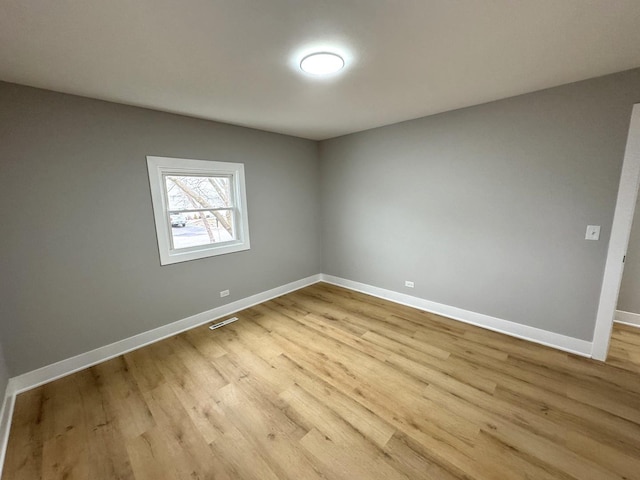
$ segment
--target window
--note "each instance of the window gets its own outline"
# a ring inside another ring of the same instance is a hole
[[[250,248],[243,164],[223,162],[195,160],[148,156],[147,161],[160,258],[163,265],[245,250]]]

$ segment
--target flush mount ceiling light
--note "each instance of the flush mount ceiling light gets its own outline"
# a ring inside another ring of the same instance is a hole
[[[319,52],[308,55],[301,60],[300,65],[301,70],[312,75],[329,75],[338,72],[344,67],[345,63],[342,57],[336,54],[328,52]]]

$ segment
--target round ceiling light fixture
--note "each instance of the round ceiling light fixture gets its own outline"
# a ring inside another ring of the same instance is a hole
[[[334,53],[326,52],[317,52],[306,56],[301,60],[300,65],[301,70],[312,75],[331,75],[341,70],[346,65],[342,57]]]

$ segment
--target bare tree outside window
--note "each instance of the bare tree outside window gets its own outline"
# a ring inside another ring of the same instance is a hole
[[[167,175],[165,177],[169,213],[172,226],[172,236],[174,248],[178,249],[235,240],[234,222],[233,187],[232,177],[228,176],[213,177],[209,176],[189,176]]]

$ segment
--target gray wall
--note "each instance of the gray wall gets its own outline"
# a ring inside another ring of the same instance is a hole
[[[247,296],[318,273],[321,269],[319,239],[319,172],[317,144],[312,141],[9,84],[0,83],[0,199],[4,218],[0,243],[0,337],[12,339],[4,344],[10,375],[17,375]],[[251,245],[249,251],[160,267],[146,165],[146,154],[245,163]],[[231,296],[219,299],[219,290],[231,289]]]
[[[620,288],[617,309],[622,311],[640,314],[640,196],[639,194],[635,210],[633,224],[628,246],[623,276]]]
[[[632,105],[640,100],[640,70],[634,70],[478,106],[406,122],[321,142],[323,272],[585,340],[592,340],[600,288]],[[601,241],[584,240],[587,224],[602,225]],[[404,280],[415,281],[415,289],[404,288]]]
[[[320,271],[583,339],[591,339],[631,108],[640,98],[640,69],[479,106],[415,120],[322,142],[318,143],[290,137],[4,83],[0,83],[0,197],[5,221],[0,239],[0,330],[10,374],[14,376]],[[245,162],[252,249],[244,252],[162,267],[159,263],[145,160],[146,154]],[[599,242],[584,241],[586,224],[601,224],[603,236]],[[218,291],[229,288],[232,296],[220,300]],[[415,289],[404,288],[404,280],[415,281]]]

